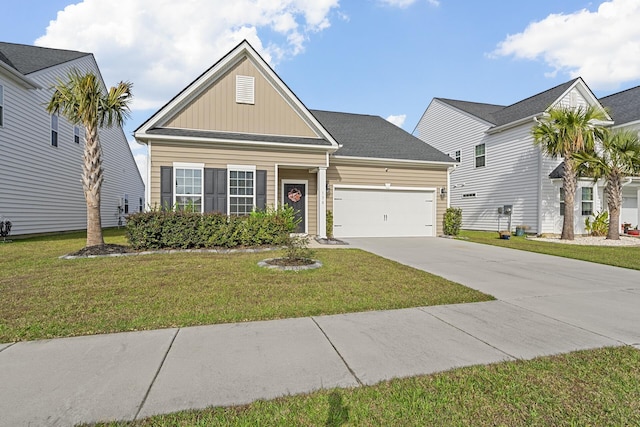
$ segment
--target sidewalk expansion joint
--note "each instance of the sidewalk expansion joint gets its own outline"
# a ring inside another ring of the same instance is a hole
[[[359,386],[361,386],[364,384],[362,382],[356,374],[354,370],[352,369],[326,333],[318,323],[314,317],[311,317],[311,319],[316,325],[321,332],[325,337],[338,356],[341,360],[349,372],[355,379]]]
[[[145,404],[147,399],[154,384],[166,360],[176,338],[181,328],[178,328],[173,336],[169,345],[165,353],[147,390],[137,410],[133,420],[137,420],[140,413]]]
[[[434,314],[427,311],[421,306],[420,310],[426,314],[431,316],[447,325],[448,325],[456,329],[474,339],[481,342],[490,347],[498,351],[515,360],[518,360],[519,358],[513,355],[509,354],[509,353],[482,339],[453,324],[442,319]]]

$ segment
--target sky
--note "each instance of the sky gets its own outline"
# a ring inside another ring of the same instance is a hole
[[[241,41],[247,39],[308,108],[382,116],[411,133],[433,97],[508,105],[580,76],[598,97],[640,85],[640,0],[542,0],[525,2],[509,0],[89,0],[0,0],[1,19],[0,41],[94,53],[107,87],[126,80],[133,83],[132,115],[123,128],[145,179],[146,149],[134,141],[132,132],[179,92]]]

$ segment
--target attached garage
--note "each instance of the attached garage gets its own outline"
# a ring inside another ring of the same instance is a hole
[[[392,237],[435,236],[435,190],[429,189],[391,188],[339,188],[334,189],[333,203],[334,211],[334,235],[339,238],[356,237]]]

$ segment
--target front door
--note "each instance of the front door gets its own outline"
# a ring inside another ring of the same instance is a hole
[[[297,233],[306,233],[306,183],[283,183],[283,205],[291,206],[295,212],[295,218],[300,221],[295,231]]]

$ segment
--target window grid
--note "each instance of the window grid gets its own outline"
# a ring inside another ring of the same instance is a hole
[[[456,152],[455,150],[455,155],[454,159],[458,162],[460,162],[461,158],[461,152],[462,151],[458,150]]]
[[[475,146],[475,166],[476,168],[483,167],[486,165],[486,157],[485,144],[482,144]]]
[[[254,171],[238,170],[229,170],[229,192],[230,196],[229,205],[229,215],[249,215],[254,209],[255,203],[254,180],[255,176]]]
[[[565,215],[565,200],[564,189],[562,188],[559,189],[560,199],[560,215],[563,216]]]
[[[175,183],[176,205],[177,209],[182,210],[191,210],[195,212],[202,212],[202,169],[175,168],[176,181]]]
[[[58,147],[58,116],[55,114],[51,116],[51,145],[55,147]]]
[[[583,216],[588,216],[593,214],[593,188],[589,187],[582,187],[582,204],[581,208]]]

